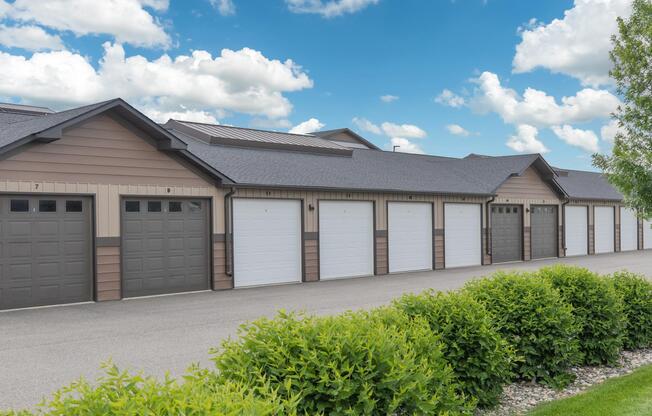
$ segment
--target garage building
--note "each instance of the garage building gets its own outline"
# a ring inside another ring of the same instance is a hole
[[[62,112],[35,107],[0,104],[0,309],[5,309],[184,292],[359,277],[635,249],[652,247],[652,230],[622,205],[622,197],[599,174],[553,168],[539,155],[441,157],[383,151],[348,128],[302,135],[175,120],[159,126],[119,98]]]

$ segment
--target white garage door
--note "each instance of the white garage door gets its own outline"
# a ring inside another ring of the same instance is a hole
[[[588,208],[585,206],[565,206],[565,234],[566,256],[569,256],[588,255],[588,216],[587,218]]]
[[[320,280],[348,277],[372,275],[374,271],[374,226],[373,203],[364,201],[319,201],[319,240]]]
[[[481,265],[481,205],[477,204],[445,204],[444,212],[445,230],[445,267],[447,268],[477,265]]]
[[[301,211],[300,200],[245,199],[235,198],[233,202],[233,231],[234,279],[236,287],[296,282],[301,281]]]
[[[638,249],[638,225],[637,218],[633,210],[621,206],[620,211],[621,218],[620,223],[621,251],[630,251]]]
[[[614,252],[614,207],[595,207],[594,214],[595,249],[595,253],[607,253]]]
[[[390,202],[388,206],[388,231],[389,269],[390,273],[394,272],[409,271],[432,269],[433,263],[432,239],[433,235],[432,218],[432,205],[428,203],[400,202]]]
[[[644,245],[644,249],[652,249],[652,221],[647,220],[643,220],[643,231]]]

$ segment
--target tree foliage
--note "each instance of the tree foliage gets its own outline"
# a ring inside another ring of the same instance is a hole
[[[619,126],[619,131],[616,135],[612,155],[594,155],[594,164],[605,172],[609,181],[622,192],[627,203],[647,217],[652,217],[652,3],[647,0],[634,0],[632,14],[628,19],[618,18],[619,33],[612,38],[613,46],[610,56],[614,66],[610,73],[616,84],[617,90],[624,101],[614,114]]]

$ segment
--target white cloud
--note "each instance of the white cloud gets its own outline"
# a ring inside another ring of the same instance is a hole
[[[437,103],[455,108],[461,107],[465,105],[465,99],[458,95],[447,89],[445,89],[433,100]]]
[[[190,110],[233,111],[276,118],[286,117],[292,111],[292,105],[283,93],[312,87],[312,81],[302,69],[291,61],[270,60],[256,50],[245,48],[238,51],[223,49],[221,55],[214,58],[207,51],[195,51],[189,56],[181,55],[174,58],[164,55],[157,59],[151,60],[139,55],[127,57],[121,45],[104,43],[105,51],[97,70],[81,55],[67,51],[41,52],[26,57],[0,52],[0,67],[3,71],[0,81],[0,95],[23,98],[28,102],[38,102],[58,107],[64,104],[82,104],[118,96],[132,101],[137,105],[150,105],[153,101],[161,111],[176,111],[180,105],[185,105]]]
[[[609,123],[601,127],[600,134],[602,140],[611,143],[615,141],[616,134],[622,131],[617,120],[610,120]]]
[[[289,131],[290,133],[299,134],[305,134],[310,133],[321,130],[326,124],[320,122],[317,118],[311,118],[293,127]]]
[[[471,133],[467,130],[461,126],[457,124],[451,124],[446,126],[446,130],[447,129],[449,133],[460,136],[469,136]]]
[[[390,137],[409,138],[423,138],[428,134],[423,130],[415,125],[408,124],[404,124],[400,125],[388,122],[381,123],[382,130],[386,135]]]
[[[394,146],[398,146],[395,151],[398,152],[419,154],[423,154],[425,153],[422,148],[418,145],[405,138],[397,137],[392,137],[390,143],[390,147],[394,150]]]
[[[143,108],[143,112],[150,118],[159,123],[164,123],[170,119],[215,124],[219,124],[217,118],[212,114],[206,111],[198,110],[165,111],[161,111],[155,108]]]
[[[285,119],[253,118],[249,123],[250,128],[262,129],[281,130],[286,130],[292,127],[292,124],[289,120]]]
[[[379,135],[383,133],[382,132],[379,126],[364,118],[354,117],[352,120],[353,124],[363,131],[368,132]]]
[[[553,97],[542,91],[531,88],[527,88],[521,98],[514,90],[502,86],[497,75],[490,72],[484,72],[474,81],[479,85],[471,103],[472,108],[481,113],[495,112],[506,122],[510,124],[527,124],[542,127],[588,121],[598,118],[608,117],[616,109],[620,102],[618,98],[608,91],[588,88],[580,90],[576,95],[562,98],[560,103]]]
[[[329,18],[339,16],[348,13],[355,13],[371,5],[377,4],[380,0],[285,0],[288,6],[290,11],[296,13],[303,13],[318,14],[324,17]]]
[[[549,151],[543,143],[537,138],[538,130],[536,127],[524,124],[522,124],[517,126],[517,130],[516,134],[511,136],[506,143],[506,145],[515,151],[521,153],[545,153]]]
[[[40,27],[32,25],[20,26],[6,26],[0,24],[0,44],[9,47],[14,47],[29,50],[57,50],[64,49],[63,42],[59,36],[48,33]]]
[[[6,17],[17,21],[33,23],[60,31],[69,31],[78,36],[93,34],[107,34],[113,36],[118,43],[127,43],[138,46],[152,47],[156,46],[167,47],[171,45],[171,39],[156,18],[143,7],[148,7],[160,11],[167,9],[168,5],[168,0],[50,0],[46,1],[38,0],[17,0],[8,6],[4,5]]]
[[[385,103],[390,103],[399,99],[399,97],[394,95],[382,95],[380,98],[381,101]]]
[[[565,125],[561,126],[553,126],[552,131],[563,141],[572,146],[580,148],[588,152],[593,153],[599,152],[598,138],[594,132],[589,130],[576,129],[569,125]]]
[[[218,10],[219,13],[224,16],[234,15],[236,11],[235,3],[234,5],[233,0],[210,0],[211,5]]]
[[[616,16],[627,17],[631,12],[631,0],[575,0],[573,8],[565,11],[563,19],[554,19],[548,24],[538,25],[531,21],[529,28],[521,31],[522,41],[517,45],[513,63],[513,72],[518,73],[528,72],[540,67],[558,73],[566,74],[578,79],[585,85],[597,85],[609,83],[608,71],[612,68],[608,53],[611,48],[611,35],[617,32]]]

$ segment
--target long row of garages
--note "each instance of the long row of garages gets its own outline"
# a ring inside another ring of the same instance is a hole
[[[82,196],[0,196],[0,291],[1,309],[93,300],[93,198]],[[128,297],[210,289],[211,237],[210,200],[199,198],[124,198],[121,204],[121,297]],[[303,280],[304,256],[303,206],[301,200],[232,198],[232,273],[234,287],[298,282]],[[524,251],[523,225],[525,212],[521,205],[490,204],[490,228],[489,253],[483,253],[483,212],[481,203],[445,203],[443,211],[443,268],[480,265],[485,254],[491,254],[495,263],[522,260]],[[318,274],[320,280],[373,275],[376,271],[375,207],[373,201],[320,200],[318,204]],[[387,202],[387,263],[389,273],[434,269],[435,264],[435,213],[431,202]],[[590,253],[590,234],[594,236],[595,254],[616,251],[616,208],[620,215],[620,251],[637,250],[639,235],[638,220],[631,210],[621,207],[593,206],[593,233],[589,232],[589,206],[563,206],[565,252],[567,256],[585,255]],[[558,256],[558,205],[529,206],[531,258]],[[643,248],[652,248],[652,230],[650,222],[644,221]]]

